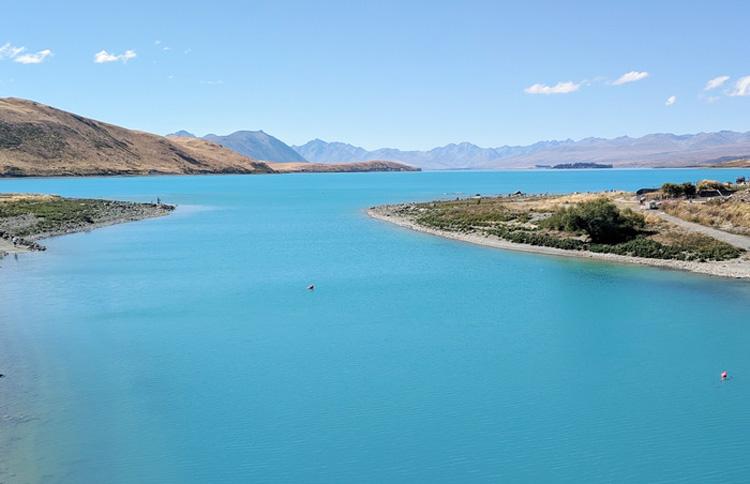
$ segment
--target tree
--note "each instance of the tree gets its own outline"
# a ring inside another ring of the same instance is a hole
[[[688,198],[694,198],[696,195],[697,191],[696,186],[689,182],[687,182],[682,184],[682,186],[683,192],[687,199]]]
[[[663,195],[669,198],[676,198],[680,196],[684,193],[683,191],[683,187],[680,185],[672,183],[664,183],[661,188]]]

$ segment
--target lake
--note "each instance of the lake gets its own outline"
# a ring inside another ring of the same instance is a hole
[[[521,191],[532,193],[628,189],[707,178],[728,180],[748,170],[585,170],[553,171],[455,172],[49,179],[0,179],[0,192],[39,192],[140,201],[161,200],[180,205],[174,215],[47,240],[48,252],[5,257],[0,263],[0,371],[6,375],[0,382],[0,482],[146,483],[253,482],[747,482],[750,478],[750,283],[666,270],[495,250],[415,233],[368,218],[363,209],[382,203]],[[718,375],[726,368],[733,378],[722,384]]]

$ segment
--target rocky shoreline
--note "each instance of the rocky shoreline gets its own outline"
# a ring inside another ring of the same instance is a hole
[[[500,249],[555,256],[594,259],[617,263],[644,265],[720,277],[741,279],[750,281],[750,257],[746,254],[736,259],[724,261],[708,261],[704,262],[646,258],[594,252],[562,249],[510,242],[495,236],[470,233],[453,232],[420,225],[413,220],[397,214],[396,210],[404,205],[385,205],[369,208],[366,213],[372,218],[386,222],[411,230],[463,242]]]
[[[1,194],[0,199],[0,258],[8,253],[46,250],[45,246],[38,241],[45,238],[93,230],[100,227],[167,215],[177,207],[162,203],[145,203],[90,199],[76,199],[47,195],[19,194]]]

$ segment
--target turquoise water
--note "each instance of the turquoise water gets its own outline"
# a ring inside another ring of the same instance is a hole
[[[737,171],[655,170],[597,170],[569,172],[481,172],[0,180],[0,190],[136,200],[163,199],[181,206],[172,216],[51,239],[48,251],[0,261],[0,397],[0,482],[143,483],[235,482],[747,482],[750,478],[750,326],[749,283],[656,269],[500,251],[414,233],[367,218],[362,209],[374,204],[477,193],[558,192],[641,187],[671,181],[734,177]],[[718,382],[723,368],[735,377],[727,383]]]

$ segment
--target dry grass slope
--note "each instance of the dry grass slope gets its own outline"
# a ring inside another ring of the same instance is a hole
[[[722,200],[717,199],[701,203],[690,203],[685,200],[674,200],[662,202],[661,208],[665,212],[684,220],[742,235],[750,235],[750,202],[737,199]]]
[[[713,165],[713,167],[724,168],[745,168],[750,167],[750,158],[740,158],[732,160],[726,161]]]
[[[272,171],[268,166],[201,140],[190,143],[168,139],[157,135],[136,131],[97,121],[31,101],[13,98],[2,98],[0,102],[0,176],[59,176],[230,173],[267,173]]]

